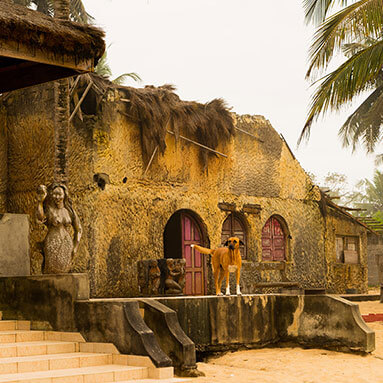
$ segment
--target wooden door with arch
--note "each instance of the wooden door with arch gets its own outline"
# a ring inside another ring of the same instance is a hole
[[[196,249],[191,247],[192,244],[197,244],[202,245],[202,231],[196,220],[191,215],[186,213],[181,213],[182,237],[182,247],[183,257],[186,261],[186,271],[184,293],[186,295],[206,295],[207,284],[205,276],[206,274],[206,256],[199,253]]]

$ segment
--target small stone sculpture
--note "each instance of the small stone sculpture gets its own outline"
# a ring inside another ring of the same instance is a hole
[[[70,271],[73,257],[77,251],[81,237],[82,231],[81,225],[78,217],[72,206],[71,200],[69,199],[67,186],[59,183],[54,183],[48,187],[40,185],[37,191],[37,198],[38,204],[36,212],[37,221],[46,225],[48,229],[44,242],[43,250],[44,254],[43,271],[46,274],[68,273]],[[74,234],[73,240],[70,232],[72,227]]]
[[[157,260],[152,260],[149,262],[149,266],[148,285],[149,295],[157,295],[159,294],[160,276],[160,270],[158,266]]]
[[[165,294],[182,294],[185,283],[185,259],[174,259],[170,258],[166,259],[167,273],[165,280]]]
[[[161,279],[161,274],[160,269],[158,265],[158,260],[142,260],[137,262],[138,274],[138,278],[139,290],[142,295],[147,296],[156,296],[160,294],[159,290]]]

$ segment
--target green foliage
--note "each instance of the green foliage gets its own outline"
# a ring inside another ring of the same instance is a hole
[[[87,24],[91,24],[94,20],[92,16],[87,13],[83,4],[81,0],[69,0],[70,12],[70,16],[72,21],[74,21]],[[54,14],[54,0],[13,0],[14,3],[29,7],[35,8],[36,10],[48,15],[53,16]]]
[[[307,22],[321,23],[316,32],[313,43],[310,49],[310,64],[307,73],[308,78],[314,79],[328,68],[330,62],[334,55],[342,51],[349,58],[334,71],[326,75],[317,82],[317,87],[312,97],[309,113],[306,122],[299,138],[299,142],[309,137],[311,126],[319,117],[329,111],[337,111],[344,106],[349,105],[355,97],[368,90],[373,91],[360,106],[347,120],[339,132],[345,146],[352,145],[353,149],[359,141],[364,146],[367,152],[373,151],[377,142],[381,139],[381,128],[383,121],[383,85],[382,81],[383,51],[383,0],[304,0]],[[328,14],[335,5],[345,7],[333,15]]]
[[[100,59],[94,71],[97,74],[108,79],[112,76],[112,71],[108,62],[107,55],[107,51],[105,51],[103,55]],[[133,79],[134,81],[138,82],[142,81],[140,77],[137,73],[132,72],[130,73],[125,73],[110,81],[118,85],[124,85],[125,81],[129,78]]]

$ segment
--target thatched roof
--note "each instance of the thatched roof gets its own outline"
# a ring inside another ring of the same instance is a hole
[[[168,131],[173,132],[177,140],[181,131],[189,138],[213,149],[217,148],[219,144],[227,142],[234,134],[235,130],[232,115],[224,100],[216,99],[204,104],[193,101],[184,101],[180,99],[172,85],[166,85],[158,87],[150,86],[143,88],[135,88],[116,85],[92,73],[91,77],[98,90],[110,88],[118,88],[125,100],[130,100],[125,105],[123,113],[129,120],[137,124],[140,128],[144,163],[147,163],[156,147],[163,153],[166,147],[165,141]],[[209,152],[201,149],[201,161],[206,165]]]
[[[79,58],[94,58],[96,64],[106,48],[103,39],[105,33],[97,28],[68,21],[60,21],[36,11],[27,8],[23,6],[1,2],[0,5],[0,39],[12,40],[18,43],[30,46],[32,49],[45,50],[78,57]]]

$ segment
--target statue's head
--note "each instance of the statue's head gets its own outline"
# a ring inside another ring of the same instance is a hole
[[[66,207],[70,206],[70,202],[66,185],[59,183],[53,182],[48,188],[48,194],[49,202],[58,205],[62,202],[63,202],[65,207]]]

